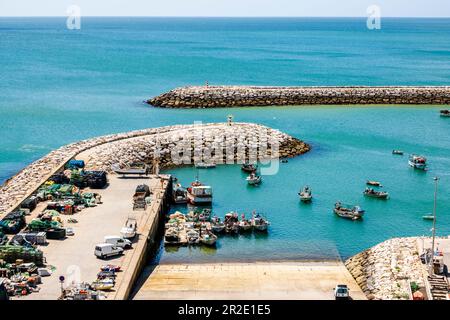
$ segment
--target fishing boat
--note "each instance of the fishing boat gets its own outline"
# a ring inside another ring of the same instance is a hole
[[[188,202],[194,205],[202,205],[211,204],[212,202],[212,189],[210,186],[206,186],[196,179],[187,190],[187,194]]]
[[[450,117],[450,110],[446,109],[442,110],[440,110],[440,116],[443,117]]]
[[[176,228],[172,227],[171,227],[166,230],[164,240],[165,244],[176,244],[180,242],[180,239],[179,232]]]
[[[173,189],[173,202],[176,204],[183,204],[187,203],[188,199],[187,198],[187,190],[180,185],[179,183],[175,185]]]
[[[369,180],[365,182],[367,183],[366,184],[371,186],[382,187],[382,186],[381,182],[377,181],[373,181]]]
[[[238,233],[239,231],[239,223],[238,214],[234,212],[230,212],[226,214],[224,219],[225,231],[228,233]]]
[[[199,214],[198,219],[198,220],[203,221],[210,221],[211,217],[211,213],[212,213],[211,209],[206,208],[208,209],[203,209],[201,213]]]
[[[244,232],[249,231],[252,229],[252,225],[251,221],[245,218],[245,214],[242,214],[241,219],[239,222],[239,230]]]
[[[196,163],[195,166],[198,169],[209,169],[217,167],[215,163],[199,162],[200,163]]]
[[[200,236],[198,232],[196,230],[192,229],[188,231],[187,232],[186,234],[189,245],[190,244],[198,244],[200,241]]]
[[[409,157],[409,158],[408,162],[410,166],[416,169],[422,170],[426,170],[426,166],[427,166],[426,162],[427,160],[425,157],[413,154]]]
[[[263,232],[267,231],[269,224],[270,224],[268,220],[267,220],[259,214],[257,214],[253,213],[252,224],[254,230],[259,231],[263,231]]]
[[[196,211],[191,210],[191,212],[190,210],[186,216],[186,220],[189,222],[197,222],[199,219],[199,213]]]
[[[365,211],[360,208],[359,206],[345,205],[340,202],[335,203],[334,213],[335,213],[340,217],[348,219],[357,220],[362,218],[365,212]]]
[[[309,186],[306,186],[298,193],[302,202],[310,202],[312,199],[312,192]]]
[[[150,167],[146,164],[142,162],[135,162],[133,163],[132,163],[128,166],[124,168],[121,168],[119,164],[112,165],[111,168],[116,174],[119,174],[124,176],[127,175],[148,175],[150,172]]]
[[[261,183],[262,179],[262,177],[258,175],[254,172],[252,172],[246,179],[249,185],[257,185]]]
[[[211,232],[202,232],[200,237],[200,241],[201,243],[206,245],[211,246],[215,245],[218,237],[214,234]]]
[[[377,191],[372,188],[366,188],[364,192],[363,193],[365,196],[370,197],[382,199],[387,199],[389,196],[388,192],[381,191]]]
[[[216,233],[220,233],[224,231],[225,227],[225,225],[218,216],[214,216],[211,221],[211,225],[212,231]]]
[[[250,172],[255,172],[258,168],[259,167],[255,164],[252,164],[248,162],[244,162],[246,163],[242,164],[241,169],[242,171],[252,173]]]
[[[405,153],[403,151],[399,150],[393,150],[392,153],[394,155],[402,155]]]

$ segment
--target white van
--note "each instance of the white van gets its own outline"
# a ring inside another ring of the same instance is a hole
[[[114,245],[114,246],[126,249],[127,248],[131,248],[132,244],[133,243],[129,240],[119,236],[105,236],[104,238],[104,242],[107,243]]]
[[[94,253],[98,258],[102,258],[103,259],[107,257],[110,257],[119,255],[123,254],[123,249],[115,246],[109,243],[104,243],[96,245]]]

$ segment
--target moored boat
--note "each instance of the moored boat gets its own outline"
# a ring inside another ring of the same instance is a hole
[[[186,234],[187,240],[189,244],[198,244],[200,241],[200,237],[199,232],[193,229],[190,229]]]
[[[187,196],[189,203],[196,205],[200,205],[211,204],[212,202],[212,189],[210,186],[206,186],[201,183],[197,180],[193,182],[189,188],[187,188]]]
[[[242,164],[241,169],[242,171],[252,173],[250,172],[255,172],[257,170],[258,166],[256,164],[252,164],[248,162],[244,162],[246,163]]]
[[[434,220],[434,216],[432,215],[425,215],[421,217],[425,220]]]
[[[165,232],[164,240],[165,244],[177,244],[180,242],[179,231],[174,227],[169,227]]]
[[[382,186],[381,182],[377,181],[368,180],[367,179],[366,184],[372,186],[382,187]]]
[[[212,213],[211,209],[207,208],[205,208],[205,210],[204,208],[200,214],[199,213],[198,220],[203,221],[210,221],[211,217],[211,213]]]
[[[216,166],[216,164],[214,163],[201,162],[196,164],[195,163],[195,167],[199,169],[208,169],[215,168]]]
[[[257,185],[261,183],[262,179],[262,177],[258,175],[254,172],[252,172],[246,179],[249,185]]]
[[[416,169],[422,170],[426,170],[427,163],[426,165],[427,160],[425,157],[413,154],[409,157],[408,163],[410,166]]]
[[[239,230],[244,232],[249,231],[252,229],[252,225],[251,221],[245,218],[245,214],[242,214],[241,219],[239,222]]]
[[[310,202],[312,199],[312,191],[309,186],[306,186],[298,193],[302,202]]]
[[[333,211],[340,217],[348,219],[357,220],[362,218],[365,212],[366,211],[362,210],[359,206],[347,205],[345,205],[340,202],[337,202]]]
[[[173,202],[176,204],[183,204],[187,203],[188,199],[187,198],[187,190],[180,185],[182,184],[176,184],[173,188]]]
[[[214,216],[211,221],[211,225],[212,231],[216,233],[220,233],[224,231],[225,229],[225,225],[218,216]]]
[[[392,154],[397,155],[402,155],[405,153],[403,151],[399,150],[394,150],[393,149]]]
[[[254,230],[259,231],[263,231],[263,232],[267,231],[269,224],[270,224],[268,220],[267,220],[259,214],[257,213],[258,214],[253,213],[252,221],[252,225],[254,229]]]
[[[224,219],[225,231],[228,233],[238,233],[239,231],[239,223],[238,214],[235,212],[230,212],[226,214]]]
[[[206,245],[211,246],[215,245],[217,240],[217,236],[211,232],[202,232],[200,237],[200,241],[201,243]]]
[[[363,193],[365,196],[382,199],[387,199],[389,196],[388,192],[382,191],[377,191],[372,188],[366,188],[364,192]]]

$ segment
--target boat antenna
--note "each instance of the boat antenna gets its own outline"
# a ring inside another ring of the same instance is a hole
[[[433,213],[433,219],[432,238],[432,242],[431,255],[432,253],[429,269],[430,276],[434,274],[433,266],[434,260],[435,237],[436,233],[436,214],[437,200],[437,196],[438,184],[439,178],[437,177],[432,178],[435,182],[434,200]]]

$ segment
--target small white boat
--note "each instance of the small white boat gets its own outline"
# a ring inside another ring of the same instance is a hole
[[[366,184],[371,186],[382,187],[382,186],[381,182],[377,181],[373,181],[369,180],[365,182],[367,183]]]
[[[252,223],[253,228],[257,231],[267,231],[268,227],[270,223],[263,217],[259,214],[253,214]]]
[[[392,153],[394,155],[402,155],[405,153],[403,151],[399,150],[393,150]]]
[[[298,193],[302,202],[310,202],[312,199],[312,192],[309,186],[306,186]]]
[[[239,222],[239,230],[242,231],[250,231],[252,228],[252,222],[250,220],[246,219],[244,214],[242,214],[241,219]]]
[[[137,223],[136,219],[132,218],[128,218],[126,222],[124,227],[122,227],[120,232],[121,236],[125,239],[131,239],[135,237],[137,232]]]
[[[207,232],[207,233],[201,235],[200,239],[201,243],[206,245],[211,246],[215,245],[217,240],[217,236],[211,232]]]
[[[195,166],[196,168],[201,169],[209,169],[217,167],[215,163],[211,163],[199,162],[201,163],[196,163]]]
[[[427,160],[425,157],[413,154],[409,157],[409,158],[408,162],[410,166],[416,169],[422,170],[426,170],[426,166],[427,166],[426,162]]]
[[[262,177],[253,172],[246,178],[246,180],[249,185],[257,185],[261,183],[262,179]]]
[[[214,233],[220,233],[224,231],[225,229],[225,224],[221,221],[219,217],[216,216],[212,218],[211,224],[211,228]]]

